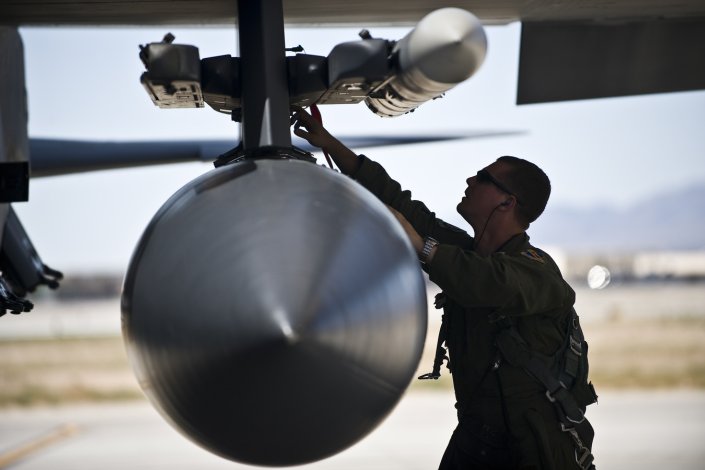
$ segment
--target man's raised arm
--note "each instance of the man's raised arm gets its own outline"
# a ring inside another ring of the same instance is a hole
[[[328,152],[340,170],[346,175],[350,175],[356,172],[360,164],[360,159],[356,154],[328,132],[311,114],[300,108],[294,112],[294,133],[298,136],[306,140],[312,145],[320,148]]]

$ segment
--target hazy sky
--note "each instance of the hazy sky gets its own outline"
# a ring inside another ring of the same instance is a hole
[[[451,223],[462,224],[454,209],[465,187],[465,178],[501,155],[516,155],[536,162],[546,170],[554,183],[551,204],[589,206],[598,204],[622,207],[667,189],[705,180],[705,91],[527,106],[515,106],[520,25],[514,25],[487,28],[489,47],[486,63],[474,77],[447,93],[445,98],[424,104],[415,113],[395,119],[380,119],[363,105],[321,107],[326,126],[335,133],[349,135],[456,133],[490,130],[525,131],[523,135],[375,149],[356,149],[379,161],[418,198]],[[168,30],[176,35],[176,42],[199,46],[202,57],[236,53],[235,30],[162,28],[84,29],[28,28],[20,30],[24,41],[31,136],[102,140],[233,138],[234,145],[238,129],[226,117],[207,108],[196,110],[160,110],[153,105],[138,81],[143,68],[138,56],[138,44],[160,40]],[[209,164],[195,163],[32,180],[29,202],[14,205],[45,263],[64,271],[123,270],[143,229],[161,204],[183,184],[212,168]],[[356,29],[287,29],[287,46],[302,44],[309,54],[327,55],[338,42],[358,39]],[[372,29],[373,36],[399,40],[409,29]]]

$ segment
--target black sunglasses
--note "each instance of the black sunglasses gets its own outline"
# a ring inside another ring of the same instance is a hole
[[[482,169],[477,172],[476,178],[477,177],[478,182],[491,183],[497,187],[504,192],[512,196],[516,199],[518,204],[520,202],[518,197],[515,193],[502,183],[494,177],[486,169]]]

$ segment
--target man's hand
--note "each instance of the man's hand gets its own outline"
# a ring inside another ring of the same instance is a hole
[[[294,126],[294,134],[308,141],[310,144],[323,149],[328,152],[340,170],[347,175],[351,175],[356,172],[360,164],[360,160],[354,152],[353,152],[333,136],[309,113],[299,107],[295,107],[292,117],[292,123]]]
[[[294,134],[308,141],[311,145],[328,150],[332,146],[335,144],[336,140],[313,116],[298,106],[292,116],[294,127]]]

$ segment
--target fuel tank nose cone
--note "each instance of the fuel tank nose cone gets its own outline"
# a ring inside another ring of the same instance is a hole
[[[328,457],[352,445],[374,429],[395,406],[414,375],[422,352],[427,320],[425,285],[415,254],[398,223],[381,202],[349,178],[307,162],[263,159],[225,166],[209,172],[182,188],[159,210],[143,234],[128,268],[122,299],[123,330],[129,358],[141,386],[155,407],[176,429],[201,446],[222,457],[249,464],[275,466],[303,464]]]

